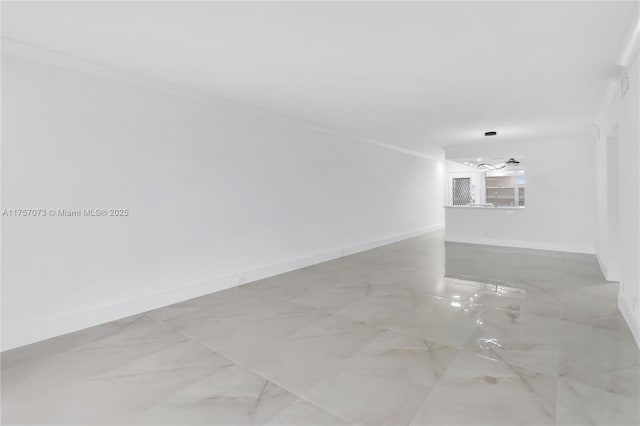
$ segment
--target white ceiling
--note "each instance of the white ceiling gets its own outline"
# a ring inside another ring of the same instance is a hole
[[[2,2],[2,36],[273,110],[333,129],[425,152],[435,147],[483,140],[484,130],[497,130],[500,138],[515,139],[583,130],[593,123],[608,80],[619,75],[615,63],[634,4],[628,2],[165,2]]]

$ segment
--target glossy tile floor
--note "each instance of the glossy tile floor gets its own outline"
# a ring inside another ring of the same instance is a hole
[[[58,424],[235,425],[258,424],[283,425],[510,425],[639,424],[639,352],[616,307],[618,285],[605,282],[593,256],[563,253],[443,243],[442,233],[434,233],[289,273],[4,353],[2,357],[2,424]]]

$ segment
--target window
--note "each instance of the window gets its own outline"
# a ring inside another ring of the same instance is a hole
[[[452,200],[452,205],[466,205],[472,203],[471,190],[471,177],[463,177],[461,178],[453,178],[452,187],[453,187]]]

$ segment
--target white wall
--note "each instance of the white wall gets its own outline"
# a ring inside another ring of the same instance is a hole
[[[526,178],[526,209],[515,210],[497,209],[446,209],[446,240],[451,241],[510,246],[589,253],[595,253],[596,219],[594,193],[595,175],[594,140],[591,136],[570,137],[533,140],[526,142],[500,142],[472,145],[451,146],[445,149],[446,158],[493,157],[524,159]]]
[[[607,198],[606,196],[607,216],[606,225],[608,237],[607,278],[610,281],[619,281],[620,263],[620,242],[619,238],[620,198],[620,178],[619,173],[620,169],[619,146],[617,135],[608,138],[606,145],[607,161],[607,175],[606,184]]]
[[[195,101],[139,87],[128,83],[9,56],[2,56],[2,183],[3,209],[40,209],[129,208],[129,217],[3,217],[2,349],[6,349],[204,294],[250,280],[302,266],[419,233],[443,225],[443,161],[411,155],[363,141],[307,128],[282,117],[225,100]]]
[[[640,347],[640,317],[638,304],[640,299],[640,184],[640,173],[638,167],[640,163],[640,71],[638,50],[636,45],[635,56],[628,67],[629,89],[623,97],[618,89],[607,114],[600,125],[600,139],[598,143],[598,163],[603,169],[609,161],[606,155],[606,147],[612,135],[616,135],[618,145],[619,183],[619,225],[618,246],[620,291],[618,305]],[[599,212],[598,222],[599,237],[604,243],[598,247],[598,259],[608,259],[611,255],[613,237],[606,226],[611,222],[609,210]],[[600,191],[599,198],[605,203],[609,194],[605,191]],[[611,266],[604,260],[600,260],[605,273]]]
[[[627,320],[635,323],[634,335],[640,347],[640,310],[638,305],[640,298],[640,176],[639,168],[640,160],[640,73],[639,56],[636,54],[636,58],[629,70],[630,89],[622,100],[622,105],[619,123],[620,183],[620,261],[621,297],[627,317],[630,312],[634,318]]]
[[[620,204],[619,196],[620,188],[620,172],[619,143],[616,128],[609,130],[607,137],[598,138],[596,145],[596,167],[597,179],[596,183],[597,219],[596,254],[601,270],[608,281],[620,281],[620,243],[619,238],[620,232]]]
[[[637,55],[628,73],[630,89],[622,99],[618,127],[620,182],[620,251],[620,277],[622,302],[626,311],[632,314],[635,325],[635,338],[640,342],[640,319],[638,305],[640,294],[640,201],[639,185],[640,179],[639,167],[640,161],[640,110],[639,106],[640,78],[639,60]]]
[[[620,281],[620,291],[618,299],[618,305],[640,348],[640,314],[638,305],[640,298],[640,175],[638,167],[640,160],[640,9],[637,4],[630,17],[627,33],[618,53],[617,64],[622,74],[611,79],[609,91],[605,97],[598,120],[599,136],[597,143],[597,163],[599,172],[598,201],[598,238],[597,255],[603,272],[608,276],[618,267],[618,273],[616,279]],[[617,200],[611,193],[613,180],[619,181],[618,206],[612,205]],[[611,158],[616,152],[609,149],[613,140],[617,142],[617,158]],[[624,94],[622,88],[628,86]],[[609,170],[617,165],[617,170]]]

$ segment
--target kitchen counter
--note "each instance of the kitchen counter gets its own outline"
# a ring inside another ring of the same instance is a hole
[[[493,207],[491,206],[457,206],[445,205],[444,207],[448,209],[462,209],[471,210],[475,209],[482,210],[523,210],[526,208],[523,206],[518,206],[520,207],[512,206],[514,207],[508,206]]]

